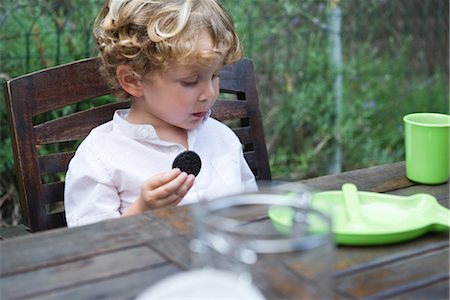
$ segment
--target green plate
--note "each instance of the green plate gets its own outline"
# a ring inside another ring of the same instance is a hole
[[[450,210],[439,204],[433,196],[426,194],[418,194],[406,197],[379,193],[357,191],[353,184],[345,184],[342,191],[330,191],[320,192],[313,195],[311,207],[330,213],[332,217],[332,228],[336,243],[343,245],[379,245],[397,243],[416,238],[430,231],[448,231],[450,226]],[[289,226],[293,214],[290,208],[275,207],[269,210],[269,217],[279,225]],[[344,197],[344,190],[347,197]]]

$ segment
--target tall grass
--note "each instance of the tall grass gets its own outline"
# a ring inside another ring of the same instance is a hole
[[[233,5],[234,1],[225,1],[230,11],[237,19],[236,25],[242,36],[246,52],[254,60],[263,113],[266,136],[272,172],[275,178],[297,179],[327,174],[336,144],[341,144],[343,154],[342,169],[347,170],[404,160],[402,116],[412,111],[420,111],[448,113],[448,53],[441,65],[432,62],[433,68],[429,68],[430,63],[423,58],[428,56],[427,51],[436,51],[438,45],[448,45],[448,31],[430,26],[430,22],[449,24],[445,11],[434,11],[422,19],[417,18],[415,9],[421,10],[421,2],[402,1],[388,2],[367,0],[363,3],[356,1],[340,1],[344,14],[342,28],[344,90],[341,126],[337,128],[333,83],[336,74],[329,62],[329,49],[326,24],[327,6],[317,1],[303,1],[295,6],[289,1],[267,3],[250,7]],[[430,28],[437,37],[425,48],[419,48],[427,36],[419,35],[420,31],[403,31],[415,19],[417,28]],[[397,10],[404,20],[395,19]],[[438,0],[440,9],[446,4]]]

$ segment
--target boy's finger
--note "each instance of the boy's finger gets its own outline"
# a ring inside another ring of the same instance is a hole
[[[170,201],[170,205],[176,206],[184,197],[189,191],[192,187],[194,183],[195,177],[195,176],[191,174],[189,175],[188,175],[184,183],[175,191],[174,191],[172,195],[173,197],[172,201]]]
[[[184,184],[188,177],[189,177],[187,173],[183,172],[170,181],[160,186],[153,190],[153,191],[155,198],[159,199],[166,198],[173,194]]]
[[[156,189],[172,181],[178,176],[181,174],[181,170],[177,168],[175,168],[168,172],[161,174],[156,175],[150,178],[146,183],[146,187],[150,190]]]

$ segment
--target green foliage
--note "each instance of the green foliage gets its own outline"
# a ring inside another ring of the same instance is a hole
[[[102,6],[103,0],[5,0],[0,3],[0,83],[3,87],[6,80],[29,72],[82,58],[95,55],[93,39],[91,32],[91,25],[99,8]],[[0,199],[0,225],[7,224],[16,224],[19,220],[18,198],[17,191],[14,187],[14,169],[10,133],[8,128],[3,90],[0,94]],[[51,148],[56,146],[46,146],[39,150],[43,153],[52,152]],[[44,121],[45,115],[34,120],[38,123]],[[55,112],[60,116],[64,115],[65,111]]]
[[[446,46],[448,42],[448,17],[445,13],[448,3],[437,0],[431,8],[428,3],[401,0],[387,3],[373,0],[361,1],[340,1],[344,15],[342,37],[344,68],[343,115],[338,123],[335,106],[333,83],[336,74],[329,62],[327,19],[327,1],[242,1],[240,6],[233,0],[223,2],[234,18],[236,26],[242,38],[246,55],[254,60],[272,171],[275,178],[295,179],[327,174],[335,144],[340,143],[343,154],[343,170],[347,170],[403,160],[403,131],[402,116],[412,111],[428,111],[448,113],[448,56],[443,47],[437,52],[435,44]],[[423,28],[430,23],[429,18],[444,25],[442,32],[435,26],[428,27],[438,38],[428,42],[425,35],[421,35],[418,29],[404,31],[408,24],[415,28]],[[429,51],[433,51],[432,56],[445,58],[444,64],[430,62],[424,59]],[[429,12],[422,20],[411,17],[424,10]],[[401,15],[402,20],[392,21],[392,15]],[[442,11],[437,10],[438,5]]]
[[[345,161],[350,169],[367,166],[404,160],[403,135],[403,124],[402,117],[407,113],[424,111],[448,113],[448,103],[445,98],[448,93],[442,72],[438,71],[430,77],[423,74],[409,75],[407,52],[412,42],[405,39],[402,47],[398,48],[396,56],[380,56],[370,51],[370,45],[363,46],[356,56],[348,60],[344,75],[346,79],[345,92],[345,116],[342,126]],[[370,63],[361,64],[361,61],[370,61]]]
[[[103,1],[99,0],[55,0],[51,1],[37,0],[6,0],[0,11],[0,27],[2,31],[0,37],[0,63],[2,70],[12,77],[36,70],[92,55],[94,52],[93,39],[90,28],[95,16]]]

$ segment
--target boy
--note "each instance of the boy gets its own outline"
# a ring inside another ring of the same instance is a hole
[[[138,214],[148,210],[166,206],[175,206],[256,189],[255,179],[244,158],[240,142],[233,132],[223,124],[209,117],[211,109],[219,93],[219,72],[222,66],[239,60],[242,55],[241,47],[230,17],[215,0],[111,0],[104,5],[95,22],[94,32],[103,64],[102,68],[115,96],[119,98],[131,98],[131,109],[116,111],[112,120],[94,129],[80,146],[70,164],[66,178],[65,207],[68,226],[77,226],[115,217]],[[195,151],[201,157],[202,165],[200,172],[197,176],[183,172],[177,168],[171,170],[172,162],[177,155],[186,150]]]

